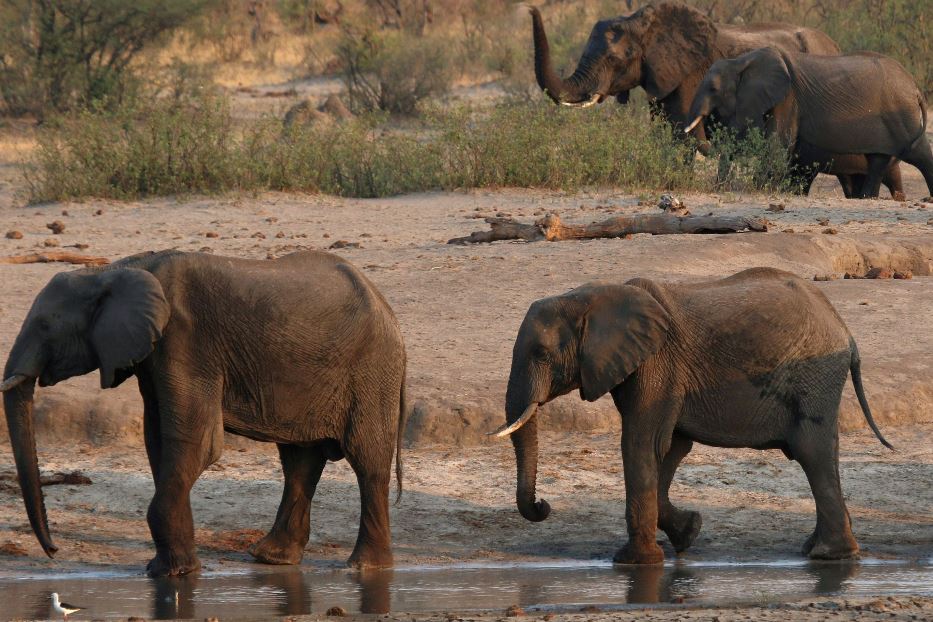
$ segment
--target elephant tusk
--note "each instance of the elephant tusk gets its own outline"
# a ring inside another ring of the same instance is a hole
[[[702,121],[703,117],[702,115],[698,115],[693,121],[684,131],[684,132],[688,134]]]
[[[600,95],[598,94],[593,94],[589,100],[582,102],[561,102],[561,105],[569,107],[580,108],[586,108],[594,105],[599,102]]]
[[[534,402],[529,405],[520,417],[516,421],[511,424],[506,423],[495,431],[487,434],[487,436],[503,437],[511,434],[516,431],[529,421],[536,413],[538,406],[537,402]]]
[[[0,392],[5,392],[17,386],[29,378],[28,376],[20,374],[15,374],[4,380],[2,384],[0,384]]]

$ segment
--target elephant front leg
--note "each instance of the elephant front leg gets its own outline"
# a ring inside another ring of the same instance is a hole
[[[630,425],[627,419],[623,424],[623,460],[626,494],[626,514],[628,542],[615,553],[613,561],[618,564],[656,564],[664,562],[664,554],[655,537],[659,517],[658,506],[658,494],[660,461],[655,452],[655,443],[644,435],[633,429],[637,424]]]
[[[147,519],[156,550],[156,556],[147,564],[147,572],[151,577],[174,576],[182,575],[199,570],[201,565],[195,550],[193,520],[189,497],[191,488],[202,469],[182,469],[172,468],[172,464],[163,460],[160,470],[160,476],[156,482],[156,491],[148,510]]]
[[[301,447],[279,443],[278,447],[284,474],[284,490],[273,527],[266,536],[249,548],[249,553],[260,562],[272,564],[297,564],[301,561],[310,533],[310,503],[327,460],[319,447]]]
[[[699,512],[677,509],[669,499],[669,489],[676,471],[681,461],[691,450],[693,442],[685,437],[673,435],[671,446],[661,465],[659,478],[658,495],[658,527],[666,533],[675,551],[679,553],[689,548],[698,535],[702,525],[702,520]]]

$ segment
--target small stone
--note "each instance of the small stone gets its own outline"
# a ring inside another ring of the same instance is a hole
[[[61,234],[65,229],[65,225],[61,221],[57,220],[49,223],[45,226],[49,229],[56,235]]]
[[[329,249],[352,248],[360,249],[363,246],[358,242],[351,242],[344,240],[337,240],[329,246]]]
[[[216,232],[210,231],[203,234],[208,238],[218,238],[219,236],[220,235]]]
[[[337,617],[344,617],[348,614],[345,609],[339,606],[335,606],[330,608],[326,611],[326,616]]]
[[[278,218],[273,216],[272,217],[268,217],[264,220],[267,222],[271,224],[277,222],[278,220]]]
[[[261,232],[256,232],[250,237],[260,239],[264,239],[267,237]]]
[[[909,220],[907,217],[903,216],[897,216],[896,219],[898,221],[905,221]]]
[[[23,235],[21,231],[15,230],[10,230],[6,232],[5,237],[8,239],[22,239]]]
[[[282,231],[280,231],[276,233],[275,238],[279,238],[280,239],[285,237],[285,233]]]
[[[828,227],[822,231],[823,234],[827,234],[832,235],[838,234],[838,230],[834,228],[830,227]]]
[[[907,280],[912,279],[912,271],[908,270],[902,271],[895,271],[893,277],[894,279],[903,280]]]
[[[549,613],[544,615],[542,619],[545,621],[543,622],[549,622],[554,619],[555,615],[556,614]]]
[[[889,268],[875,267],[867,272],[864,278],[869,279],[891,279],[894,275],[894,271]]]
[[[839,277],[835,274],[825,274],[821,275],[814,275],[813,280],[816,281],[828,281],[837,280]]]
[[[104,211],[101,209],[99,209],[94,212],[94,216],[99,216],[103,215]]]
[[[332,236],[328,233],[324,233],[322,237],[325,238],[329,238]]]
[[[89,244],[83,243],[76,243],[72,245],[73,247],[79,250],[85,250],[89,248]]]
[[[213,253],[213,249],[208,246],[204,246],[199,249],[199,252],[206,253]]]
[[[57,239],[53,238],[48,238],[43,241],[43,246],[51,248],[52,247],[56,247],[60,246],[60,243]]]
[[[822,219],[817,219],[817,224],[821,226],[827,226],[831,223],[830,222],[828,218],[820,218]]]
[[[792,228],[787,228],[782,230],[783,233],[795,233],[795,230]]]
[[[525,611],[517,605],[512,605],[506,609],[505,613],[506,617],[520,617],[525,615]]]
[[[373,236],[371,234],[367,233],[364,233],[360,234],[361,239],[362,238],[372,238]]]
[[[785,211],[785,206],[782,202],[777,204],[770,204],[766,210],[770,212],[781,212]]]
[[[61,215],[64,216],[69,216],[69,214],[68,210],[62,210]]]

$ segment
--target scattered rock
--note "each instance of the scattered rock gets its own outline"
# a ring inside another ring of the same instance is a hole
[[[361,233],[360,236],[362,238],[371,238],[373,237],[372,234],[366,233]]]
[[[64,216],[69,216],[69,214],[68,210],[62,210],[61,215]]]
[[[795,233],[795,230],[792,228],[787,228],[782,230],[783,233]]]
[[[889,268],[875,267],[869,270],[865,275],[864,278],[869,279],[891,279],[894,275],[894,271]]]
[[[785,211],[785,206],[782,202],[777,204],[770,204],[766,210],[770,212],[781,212]]]
[[[20,545],[11,541],[5,541],[0,547],[0,554],[12,556],[28,556],[28,552]]]
[[[822,231],[823,234],[827,234],[832,235],[838,234],[838,230],[834,228],[830,227],[828,227]]]
[[[337,240],[328,247],[329,249],[354,248],[358,249],[363,248],[360,242],[351,242],[344,240]]]
[[[339,606],[335,606],[330,608],[326,611],[326,616],[337,617],[344,617],[348,614],[345,609]]]
[[[330,238],[331,236],[330,234],[325,232],[322,237],[325,238]]]
[[[272,224],[278,221],[278,218],[273,216],[265,218],[265,221],[271,224]]]
[[[546,622],[550,622],[555,616],[555,614],[549,613],[544,615],[542,619]]]
[[[208,238],[218,238],[219,236],[220,235],[216,232],[210,231],[203,234]]]
[[[506,609],[505,614],[508,617],[520,617],[525,615],[525,611],[521,607],[517,605],[512,605]]]
[[[199,249],[199,252],[206,253],[213,253],[213,248],[208,246],[204,246]]]
[[[56,235],[63,233],[65,229],[65,225],[60,220],[56,220],[51,223],[49,223],[45,226],[49,229]]]
[[[826,274],[822,275],[814,275],[813,280],[816,281],[829,281],[836,280],[840,277],[836,274]]]
[[[264,239],[267,237],[261,232],[256,232],[250,237],[260,239]]]
[[[907,280],[912,279],[913,275],[912,276],[912,271],[908,270],[902,271],[895,271],[893,277],[894,279],[903,280]]]
[[[89,248],[89,244],[83,243],[76,243],[72,245],[71,246],[79,250],[85,250]]]
[[[279,238],[280,239],[285,237],[285,233],[282,231],[280,231],[276,233],[275,238]]]
[[[830,222],[828,218],[820,218],[822,219],[817,219],[817,224],[821,226],[827,226],[831,223]]]
[[[94,212],[94,216],[99,216],[103,215],[104,211],[101,209],[99,209]]]
[[[54,238],[48,238],[43,241],[43,246],[48,247],[56,247],[60,246],[60,242],[56,239]]]
[[[5,237],[8,239],[22,239],[23,235],[21,231],[15,230],[10,230],[6,232]]]

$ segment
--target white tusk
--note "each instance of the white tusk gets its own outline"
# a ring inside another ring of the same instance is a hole
[[[702,115],[698,115],[693,121],[684,131],[685,133],[689,133],[702,121],[703,117]]]
[[[561,105],[569,107],[580,108],[586,108],[596,104],[600,96],[599,93],[592,95],[590,99],[584,102],[561,102]]]
[[[536,413],[538,406],[537,402],[534,402],[529,405],[520,417],[516,421],[511,424],[506,423],[497,430],[486,435],[488,436],[503,437],[511,434],[516,431],[529,421]]]
[[[28,379],[28,376],[20,374],[16,374],[6,379],[0,386],[0,392],[5,392],[17,386],[23,382]]]

